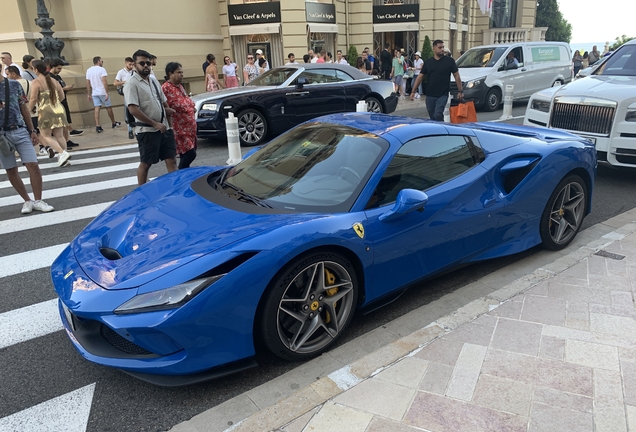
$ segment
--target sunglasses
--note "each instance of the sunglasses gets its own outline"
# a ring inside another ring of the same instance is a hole
[[[248,60],[252,60],[255,58],[253,57],[247,57]]]
[[[139,65],[143,67],[146,66],[150,66],[153,64],[149,61],[142,61],[138,62]]]

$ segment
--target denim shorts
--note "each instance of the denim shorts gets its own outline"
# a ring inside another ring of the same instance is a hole
[[[12,131],[0,132],[2,134],[6,134],[7,137],[13,145],[20,156],[22,163],[38,162],[37,156],[29,134],[26,128],[20,128]],[[0,151],[0,164],[5,170],[13,168],[17,166],[15,154],[4,156]]]
[[[111,103],[110,96],[107,100],[105,95],[93,95],[92,97],[94,106],[111,107]]]

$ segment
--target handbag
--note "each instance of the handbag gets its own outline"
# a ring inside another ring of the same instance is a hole
[[[7,157],[11,155],[15,152],[15,148],[5,132],[4,134],[0,135],[0,151],[3,156]],[[3,130],[7,127],[8,123],[9,111],[9,80],[5,77],[5,92],[4,113]]]
[[[473,101],[461,101],[458,105],[450,107],[450,113],[451,123],[459,124],[460,123],[476,122],[477,118],[475,106]]]

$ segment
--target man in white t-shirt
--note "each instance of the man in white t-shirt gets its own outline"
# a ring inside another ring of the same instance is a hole
[[[341,50],[337,50],[337,56],[336,63],[348,65],[348,64],[347,60],[343,57],[342,52]]]
[[[106,108],[113,128],[119,127],[121,123],[115,121],[114,115],[111,107],[111,103],[108,91],[107,74],[106,70],[103,66],[103,61],[99,56],[93,57],[93,66],[86,70],[87,99],[93,102],[94,108],[94,115],[96,126],[96,132],[100,133],[104,131],[100,124],[100,111],[102,106]]]
[[[295,55],[293,53],[289,53],[288,56],[288,63],[287,61],[286,65],[297,64],[298,64],[295,59]]]
[[[12,61],[12,55],[8,52],[3,52],[0,54],[1,68],[2,72],[2,76],[6,78],[7,77],[6,72],[6,68],[10,66],[16,66],[19,70],[21,75],[23,73],[23,69],[17,64]]]
[[[120,70],[117,74],[114,81],[114,85],[117,89],[118,93],[123,96],[123,89],[126,82],[132,75],[134,72],[134,60],[130,57],[126,57],[125,62],[125,67]],[[129,139],[134,139],[133,128],[129,123],[128,128],[128,135]],[[128,110],[126,104],[124,100],[124,119],[128,118],[127,112]]]

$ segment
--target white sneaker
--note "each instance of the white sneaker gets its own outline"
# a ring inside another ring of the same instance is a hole
[[[43,212],[50,212],[54,210],[54,207],[53,207],[42,200],[39,200],[35,201],[29,201],[32,202],[32,209],[35,210]]]
[[[33,210],[34,205],[33,207],[34,202],[30,200],[25,202],[24,203],[20,213],[25,214],[30,214]]]
[[[415,94],[415,99],[419,99],[420,98],[420,94],[418,93]]]
[[[48,155],[48,150],[47,152],[46,148],[43,147],[39,149],[39,154],[42,155]]]
[[[68,162],[70,158],[71,160],[71,156],[66,150],[59,154],[58,155],[58,166],[60,167],[65,166]]]

